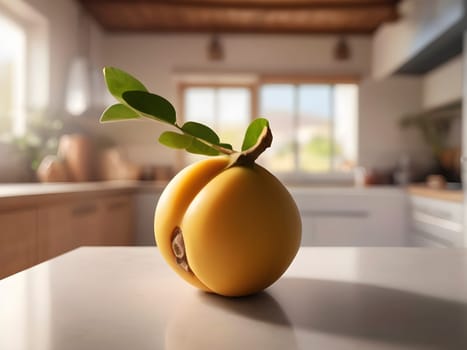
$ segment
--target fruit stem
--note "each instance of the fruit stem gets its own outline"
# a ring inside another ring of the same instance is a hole
[[[229,167],[234,166],[252,166],[257,158],[266,150],[266,148],[270,147],[273,139],[273,136],[269,125],[266,125],[263,129],[255,145],[244,151],[232,155],[232,160]]]

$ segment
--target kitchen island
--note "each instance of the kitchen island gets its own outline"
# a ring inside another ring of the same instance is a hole
[[[467,249],[382,248],[301,248],[294,262],[282,278],[264,292],[245,298],[226,298],[200,292],[185,283],[168,268],[155,247],[82,247],[0,281],[0,350],[97,349],[334,349],[467,349]]]

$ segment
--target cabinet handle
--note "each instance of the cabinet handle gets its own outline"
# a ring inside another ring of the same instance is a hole
[[[337,210],[328,211],[310,210],[306,210],[304,211],[300,211],[301,215],[305,216],[320,217],[343,217],[362,218],[367,217],[369,216],[369,212],[365,211],[359,211]]]
[[[90,205],[84,205],[77,207],[73,208],[72,213],[73,216],[84,216],[92,214],[96,212],[97,210],[97,205],[93,204],[88,204]]]

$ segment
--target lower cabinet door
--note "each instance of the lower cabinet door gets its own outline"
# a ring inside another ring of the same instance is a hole
[[[374,232],[369,232],[368,227],[368,220],[366,216],[350,215],[344,216],[319,216],[314,218],[312,228],[312,241],[314,246],[365,246],[372,245],[373,241],[371,236]]]
[[[85,201],[75,202],[69,206],[69,208],[71,219],[71,224],[72,244],[77,247],[82,246],[90,246],[103,245],[104,243],[101,227],[101,210],[97,200],[87,200]]]
[[[129,195],[120,195],[101,199],[100,205],[102,210],[102,221],[101,225],[103,237],[106,245],[115,245],[119,246],[124,245],[135,245],[135,227],[133,210],[134,212],[134,204],[133,197]]]
[[[3,278],[32,266],[38,262],[36,246],[37,246],[37,225],[36,221],[37,217],[35,208],[30,210],[22,210],[0,213],[0,278]]]
[[[72,232],[71,211],[69,205],[54,205],[45,207],[38,208],[37,214],[38,232],[38,258],[40,262],[50,259],[77,247],[72,238]]]

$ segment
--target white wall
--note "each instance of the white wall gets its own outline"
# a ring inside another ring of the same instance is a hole
[[[64,114],[65,88],[72,59],[79,54],[79,43],[86,39],[86,33],[83,27],[83,23],[79,23],[80,8],[77,1],[73,0],[20,0],[13,2],[6,0],[0,0],[0,4],[6,8],[28,28],[28,50],[34,51],[34,55],[30,60],[30,67],[28,67],[27,87],[28,95],[28,106],[34,108],[44,108],[58,118]],[[100,66],[100,48],[94,47],[100,43],[101,35],[93,20],[89,20],[94,46],[91,45],[89,54],[93,67]]]
[[[360,165],[369,168],[387,169],[395,166],[400,158],[405,155],[409,155],[414,165],[425,167],[429,162],[430,151],[424,144],[417,130],[413,128],[401,129],[398,122],[404,115],[420,111],[422,96],[422,84],[421,79],[412,77],[394,77],[383,80],[373,80],[369,79],[362,82],[360,88],[359,153],[359,159]]]
[[[463,90],[463,69],[464,55],[461,54],[448,62],[428,73],[423,78],[423,87],[422,92],[423,96],[422,103],[422,109],[428,109],[438,107],[449,103],[462,100]],[[448,139],[447,146],[459,148],[462,143],[462,116],[459,114],[459,118],[455,118],[452,122]]]
[[[463,56],[459,55],[441,66],[427,73],[423,78],[423,92],[422,107],[426,109],[441,106],[448,103],[461,100],[462,96],[463,75],[462,74],[463,70],[462,66],[463,62]]]

